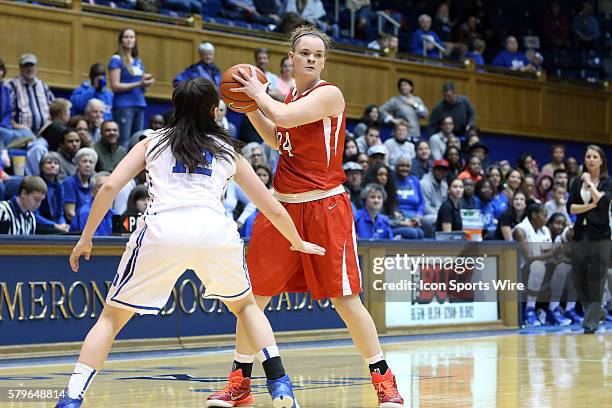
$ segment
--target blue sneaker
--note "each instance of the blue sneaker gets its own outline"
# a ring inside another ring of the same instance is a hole
[[[267,380],[266,384],[273,401],[273,408],[300,408],[294,395],[291,381],[288,375],[284,375],[283,377],[273,380]]]
[[[541,322],[538,320],[535,309],[532,307],[527,307],[524,312],[524,321],[526,326],[529,327],[537,327],[541,326]]]
[[[605,316],[604,317],[604,321],[609,323],[612,322],[612,311],[608,312],[608,311],[604,309]]]
[[[551,325],[560,326],[568,326],[572,324],[572,320],[563,316],[563,309],[558,306],[553,310],[546,310],[546,323]]]
[[[63,392],[63,394],[58,401],[55,407],[56,408],[79,408],[83,402],[83,398],[76,399],[70,398],[68,395],[68,391],[66,388]]]
[[[581,324],[583,321],[583,317],[577,313],[576,308],[571,308],[573,309],[566,310],[564,314],[565,317],[571,319],[573,323]]]

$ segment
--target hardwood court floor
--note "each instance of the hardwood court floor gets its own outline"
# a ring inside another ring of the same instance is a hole
[[[402,342],[391,342],[384,345],[386,356],[394,370],[407,407],[439,408],[444,407],[556,407],[587,408],[612,407],[612,334],[584,335],[573,333],[541,333],[537,334],[514,334],[474,337],[419,339]],[[170,352],[164,357],[154,358],[130,357],[109,361],[90,387],[83,407],[203,407],[205,396],[224,384],[232,356],[231,351],[197,352]],[[376,407],[376,402],[368,373],[354,346],[318,346],[305,349],[282,347],[283,359],[297,389],[296,394],[302,407]],[[0,390],[9,387],[65,387],[74,364],[56,364],[52,361],[48,364],[0,368]],[[270,407],[261,368],[256,368],[254,375],[256,407]],[[54,402],[7,402],[5,390],[0,407],[52,407]]]

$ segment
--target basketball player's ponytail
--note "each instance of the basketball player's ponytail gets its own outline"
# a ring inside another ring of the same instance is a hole
[[[205,78],[196,78],[181,82],[175,89],[172,97],[174,112],[158,143],[151,151],[157,156],[166,148],[170,146],[174,157],[188,168],[190,173],[194,173],[197,167],[209,167],[203,152],[207,151],[219,160],[231,161],[240,152],[239,143],[231,138],[228,132],[216,123],[213,110],[219,105],[219,98],[217,90],[214,84]]]

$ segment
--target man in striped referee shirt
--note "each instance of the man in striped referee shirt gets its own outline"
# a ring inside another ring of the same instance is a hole
[[[36,224],[35,213],[39,208],[47,193],[47,187],[43,179],[37,176],[29,176],[24,178],[19,188],[19,194],[13,197],[9,200],[0,202],[0,234],[19,235],[30,235],[35,234],[36,228]]]

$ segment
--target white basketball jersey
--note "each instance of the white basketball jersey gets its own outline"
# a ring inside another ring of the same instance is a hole
[[[160,141],[162,133],[158,131],[149,136],[150,140],[146,153],[146,169],[149,186],[150,205],[148,210],[148,214],[186,209],[210,209],[224,216],[225,212],[222,202],[222,197],[229,181],[234,177],[236,170],[236,164],[234,159],[230,157],[229,161],[215,158],[209,152],[203,152],[210,167],[199,167],[196,173],[190,173],[188,169],[173,156],[170,146],[166,147],[159,155],[157,146]],[[226,145],[225,142],[219,141],[220,144]],[[227,145],[231,151],[231,146]]]

